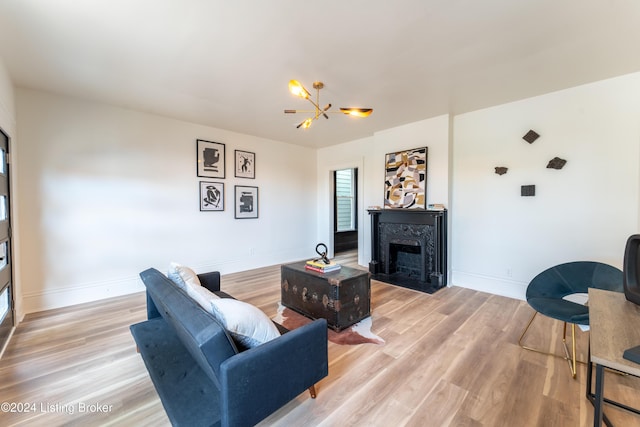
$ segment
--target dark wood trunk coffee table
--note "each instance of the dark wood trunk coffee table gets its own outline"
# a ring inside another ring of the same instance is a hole
[[[370,274],[366,271],[343,266],[338,271],[323,273],[307,270],[304,261],[281,266],[281,303],[285,306],[312,319],[325,318],[330,328],[336,331],[340,331],[354,324],[370,315]]]

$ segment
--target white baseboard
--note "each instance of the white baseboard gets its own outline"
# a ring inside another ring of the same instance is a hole
[[[23,294],[21,310],[22,315],[35,312],[89,302],[144,291],[145,287],[138,274],[134,276],[74,285],[68,287],[41,291]],[[217,259],[214,263],[208,262],[189,265],[196,273],[200,273],[212,271],[220,271],[223,275],[281,263],[283,259],[289,259],[294,257],[295,251],[291,251],[291,253],[263,254],[258,253],[240,257],[230,257],[226,259]],[[161,266],[148,266],[142,269],[153,267],[166,274],[169,264]]]
[[[452,285],[503,296],[521,300],[526,300],[526,290],[528,283],[482,275],[453,271],[450,283]]]
[[[88,283],[65,288],[50,290],[22,295],[22,310],[25,314],[83,303],[144,291],[145,288],[138,276],[126,278],[101,282]]]
[[[133,277],[108,281],[84,284],[66,288],[45,291],[23,295],[23,310],[24,314],[94,301],[102,299],[144,291],[144,286],[137,275]],[[521,282],[488,276],[453,271],[449,285],[462,287],[512,298],[525,300],[526,289],[528,284]],[[214,266],[210,266],[213,271],[220,267],[219,263]]]

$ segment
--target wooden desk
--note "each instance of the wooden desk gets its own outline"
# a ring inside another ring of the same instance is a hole
[[[602,405],[604,401],[634,412],[640,414],[638,410],[603,398],[604,374],[604,368],[610,368],[621,372],[640,377],[640,365],[622,358],[625,349],[640,345],[640,306],[627,301],[623,293],[590,288],[589,293],[590,343],[590,362],[588,368],[587,397],[593,397],[594,411],[594,426],[601,426],[603,417]],[[591,395],[591,374],[592,364],[596,364],[596,378],[595,395]]]

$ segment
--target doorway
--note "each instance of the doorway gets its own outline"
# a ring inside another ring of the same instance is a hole
[[[9,178],[9,137],[0,128],[0,356],[8,342],[13,330],[15,323],[15,315],[12,278],[11,238],[10,219]]]
[[[333,174],[334,202],[334,254],[341,253],[358,249],[358,194],[357,190],[358,186],[358,168],[349,168],[345,169],[335,170]]]

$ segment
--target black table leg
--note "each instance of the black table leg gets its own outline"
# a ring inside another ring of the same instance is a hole
[[[592,375],[593,363],[591,360],[590,343],[590,339],[589,341],[587,357],[587,361],[586,384],[586,395],[587,399],[593,403],[592,384]]]
[[[603,392],[604,372],[604,368],[601,364],[596,364],[596,385],[594,402],[594,427],[599,427],[602,425],[603,415],[602,407],[603,403]]]

